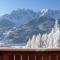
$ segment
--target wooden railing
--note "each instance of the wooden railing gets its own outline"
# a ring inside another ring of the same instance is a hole
[[[8,48],[1,48],[0,51],[0,60],[60,60],[60,49],[22,49]]]

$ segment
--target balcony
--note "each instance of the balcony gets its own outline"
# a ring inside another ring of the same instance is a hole
[[[60,60],[60,48],[55,48],[51,49],[53,48],[45,49],[47,48],[41,49],[22,49],[16,48],[18,49],[14,48],[0,48],[0,60]]]

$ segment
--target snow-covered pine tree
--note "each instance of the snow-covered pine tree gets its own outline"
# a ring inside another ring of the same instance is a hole
[[[27,45],[29,46],[27,47],[34,48],[55,48],[60,47],[60,28],[58,22],[58,20],[56,20],[54,27],[53,27],[51,32],[48,34],[47,33],[42,35],[41,34],[37,35],[38,36],[33,35],[32,39],[28,41]]]
[[[41,34],[40,34],[36,36],[35,44],[35,48],[39,48],[41,45],[42,40],[41,39]]]
[[[27,48],[31,48],[31,39],[29,39],[27,43],[26,48],[29,47]]]
[[[42,42],[41,41],[42,46],[41,44],[42,48],[46,48],[48,44],[48,40],[47,42],[48,37],[47,33],[45,34],[43,34],[41,38]]]

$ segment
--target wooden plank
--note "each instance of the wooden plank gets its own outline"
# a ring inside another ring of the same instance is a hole
[[[14,54],[12,53],[10,53],[9,58],[9,60],[14,60]]]
[[[57,60],[56,56],[51,54],[51,59],[49,60]]]
[[[57,52],[47,52],[49,57],[49,60],[58,60],[58,57],[59,53]],[[46,53],[45,52],[45,54],[46,54]]]
[[[22,60],[20,55],[18,54],[15,55],[15,60]]]
[[[41,53],[41,56],[42,60],[49,60],[49,55],[46,53]]]
[[[21,55],[21,60],[29,60],[28,57],[29,56],[24,55],[22,57]]]
[[[21,54],[20,52],[21,58],[21,60],[28,60],[28,54],[30,53],[26,52],[22,52]]]
[[[3,60],[3,58],[1,54],[0,56],[0,60]]]
[[[12,54],[9,58],[9,60],[14,60],[14,56]]]
[[[42,60],[42,56],[40,55],[39,54],[36,58],[36,60]]]
[[[0,53],[2,53],[2,60],[14,60],[14,56],[13,58],[14,54],[13,52],[4,52],[6,51]]]
[[[22,48],[24,49],[20,48],[16,49],[18,48],[10,48],[2,47],[1,46],[0,51],[36,51],[34,52],[39,51],[50,51],[48,52],[53,51],[60,51],[60,48],[36,48],[38,49],[34,48]]]
[[[49,60],[49,56],[48,53],[42,52],[38,52],[37,59],[38,60]]]
[[[40,52],[38,52],[36,58],[36,60],[42,60],[42,56]]]
[[[9,55],[4,54],[3,56],[3,60],[9,60]]]
[[[56,57],[56,60],[60,60],[60,53],[55,53]]]
[[[36,54],[32,53],[30,54],[28,54],[28,60],[36,60]]]

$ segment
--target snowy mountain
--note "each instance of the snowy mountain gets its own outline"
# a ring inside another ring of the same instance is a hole
[[[13,41],[13,43],[24,43],[25,41],[25,44],[28,40],[30,38],[34,35],[36,35],[40,33],[42,34],[47,32],[48,34],[50,32],[55,23],[55,19],[54,19],[50,17],[40,17],[38,18],[37,18],[33,20],[28,23],[21,26],[17,28],[15,29],[17,30],[15,30],[11,33],[8,35],[9,40],[12,39]]]
[[[21,26],[22,25],[26,24],[30,21],[36,18],[38,19],[39,17],[43,16],[47,17],[45,16],[49,16],[55,19],[60,19],[60,10],[55,10],[47,9],[43,9],[37,12],[32,11],[34,10],[24,9],[16,9],[18,10],[13,10],[10,14],[6,14],[0,17],[0,23],[3,19],[3,21],[7,21],[6,20],[11,22],[17,27]]]
[[[60,10],[56,10],[46,9],[42,9],[40,12],[40,16],[49,16],[55,19],[60,19]]]
[[[15,24],[14,23],[6,19],[7,20],[3,19],[5,20],[1,20],[0,23],[0,29],[1,27],[10,28],[15,26]]]
[[[6,20],[10,21],[16,25],[14,26],[19,26],[25,24],[31,20],[34,19],[37,14],[35,14],[37,13],[33,11],[28,9],[16,9],[18,10],[13,10],[10,14],[6,14],[1,17],[0,20],[0,21],[5,20]]]
[[[40,34],[36,36],[37,35],[33,35],[32,39],[29,39],[26,46],[28,48],[55,48],[60,47],[60,27],[57,21],[57,19],[54,26],[55,27],[53,27],[51,32],[48,34],[46,33],[42,35]]]
[[[6,42],[4,43],[9,45],[10,43],[10,45],[18,43],[17,44],[25,43],[25,45],[30,37],[31,39],[33,35],[37,35],[36,36],[40,33],[41,35],[45,34],[45,37],[43,36],[45,38],[47,34],[49,34],[54,26],[55,24],[56,18],[58,21],[59,26],[60,24],[60,10],[55,10],[47,9],[43,9],[38,12],[35,12],[31,10],[27,9],[17,9],[19,10],[15,10],[10,13],[11,14],[6,14],[0,17],[0,40],[4,42]],[[39,37],[38,38],[39,40]]]

